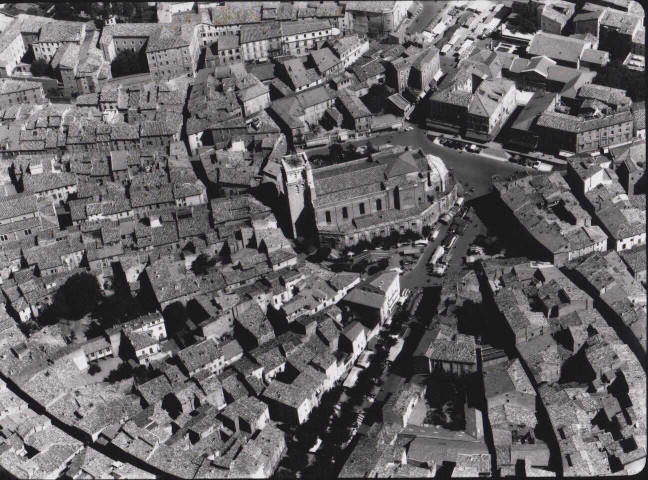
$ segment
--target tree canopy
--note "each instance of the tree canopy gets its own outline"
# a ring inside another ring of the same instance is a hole
[[[116,56],[111,65],[112,77],[118,77],[143,73],[148,72],[148,64],[146,58],[140,53],[125,50],[121,52]]]
[[[537,15],[537,8],[531,1],[523,6],[520,12],[517,17],[517,26],[522,33],[533,33],[537,32],[538,28]]]
[[[77,320],[89,313],[98,305],[102,298],[102,293],[96,277],[86,272],[82,272],[71,276],[61,287],[57,292],[51,305],[44,317],[53,320],[64,318],[72,320]]]
[[[30,71],[34,77],[50,77],[54,74],[50,65],[46,60],[42,59],[38,59],[33,61],[30,67]]]
[[[605,68],[598,72],[593,82],[597,84],[613,88],[617,88],[626,90],[629,97],[635,102],[645,100],[645,89],[646,85],[644,72],[629,69],[624,66],[620,60],[612,60]]]

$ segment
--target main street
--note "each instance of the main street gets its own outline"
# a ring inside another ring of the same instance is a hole
[[[430,23],[436,18],[437,18],[448,2],[444,1],[435,1],[423,0],[422,2],[423,8],[421,12],[406,30],[408,34],[413,34],[423,32]]]

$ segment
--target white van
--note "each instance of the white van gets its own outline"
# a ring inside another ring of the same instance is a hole
[[[458,199],[457,197],[456,204],[458,206],[462,206],[465,200],[465,198],[463,197],[459,197]]]
[[[430,239],[431,240],[436,240],[439,235],[440,232],[439,229],[435,229],[431,232]]]

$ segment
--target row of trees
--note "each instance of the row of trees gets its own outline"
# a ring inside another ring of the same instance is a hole
[[[401,233],[396,230],[392,230],[389,235],[384,237],[376,236],[371,241],[361,240],[356,244],[350,247],[346,247],[343,253],[345,256],[349,253],[359,254],[365,250],[381,248],[387,250],[396,247],[398,243],[415,241],[427,236],[431,233],[431,228],[427,226],[422,228],[423,236],[418,232],[408,229]]]
[[[57,2],[54,6],[54,18],[64,20],[85,20],[89,19],[102,20],[112,15],[117,15],[122,22],[137,23],[156,22],[156,13],[154,7],[149,6],[147,2]],[[39,2],[46,4],[48,2]]]
[[[354,145],[350,144],[345,148],[339,144],[335,143],[329,147],[329,155],[320,155],[316,154],[309,158],[310,163],[317,168],[330,165],[343,163],[364,157],[365,155],[357,153]]]

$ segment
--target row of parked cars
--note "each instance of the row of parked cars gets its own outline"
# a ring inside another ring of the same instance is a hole
[[[451,223],[446,236],[431,258],[428,266],[434,275],[439,276],[443,276],[447,270],[452,254],[452,250],[458,239],[468,228],[472,220],[469,207],[461,206],[456,206],[448,212],[448,219],[442,219],[443,223]]]
[[[524,157],[518,154],[516,154],[511,157],[510,161],[513,163],[519,164],[525,166],[536,168],[540,165],[540,162],[527,157]]]
[[[440,144],[449,148],[453,148],[462,151],[466,150],[474,153],[480,153],[482,150],[482,148],[478,146],[473,144],[469,144],[458,140],[450,139],[445,139],[441,138],[439,141]]]

